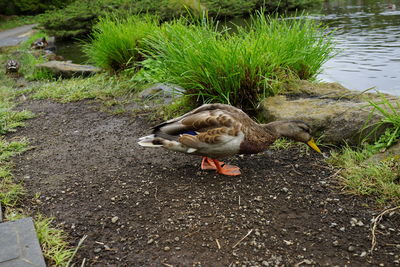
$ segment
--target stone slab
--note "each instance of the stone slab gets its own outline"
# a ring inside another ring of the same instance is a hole
[[[46,266],[38,240],[36,234],[32,218],[26,218],[14,221],[6,222],[0,224],[0,267],[28,267],[32,266],[39,267],[46,267]]]
[[[36,64],[35,67],[40,69],[44,69],[51,72],[55,75],[57,76],[61,76],[65,78],[68,78],[78,76],[86,76],[93,75],[100,72],[102,70],[101,69],[94,66],[88,65],[84,65],[76,64],[65,61],[58,61],[52,60],[54,61],[50,61],[40,64]]]

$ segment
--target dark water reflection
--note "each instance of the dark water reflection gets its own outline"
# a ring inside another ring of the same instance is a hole
[[[374,87],[380,91],[400,95],[400,1],[352,0],[343,0],[341,1],[329,1],[325,3],[323,8],[318,15],[310,15],[309,17],[320,21],[331,29],[335,30],[334,36],[340,53],[324,65],[324,70],[319,76],[319,80],[339,82],[349,89],[363,90]]]
[[[62,42],[57,42],[56,45],[56,51],[57,55],[59,55],[63,56],[65,60],[70,60],[74,63],[80,64],[84,64],[86,63],[88,59],[86,55],[84,54],[82,50],[82,46],[80,41],[70,41],[66,42],[64,41]]]

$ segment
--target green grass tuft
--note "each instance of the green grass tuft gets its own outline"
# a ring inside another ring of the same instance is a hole
[[[374,127],[369,135],[373,134],[381,127],[386,124],[391,125],[386,130],[373,145],[369,146],[369,149],[374,152],[377,152],[388,148],[394,144],[399,141],[400,135],[400,101],[391,101],[383,94],[379,93],[380,101],[369,100],[369,105],[373,107],[371,114],[378,113],[383,116],[383,119],[374,125],[371,125]]]
[[[26,140],[23,140],[19,142],[8,142],[0,138],[0,202],[5,206],[14,206],[16,203],[24,193],[24,190],[20,183],[19,185],[13,181],[8,162],[12,156],[22,153],[28,149],[28,144]]]
[[[32,86],[32,91],[33,93],[31,97],[34,99],[52,99],[61,102],[68,102],[77,101],[85,99],[106,99],[129,94],[132,90],[132,83],[127,79],[123,77],[122,78],[109,76],[105,74],[99,74],[85,78],[77,77],[79,78],[63,79],[55,81],[37,84]]]
[[[121,19],[111,15],[100,18],[99,22],[95,25],[94,30],[89,42],[83,46],[83,50],[88,57],[90,62],[102,68],[109,70],[122,70],[129,67],[133,68],[137,68],[138,66],[137,62],[143,60],[143,56],[141,51],[144,47],[143,38],[155,32],[158,22],[155,17],[148,15],[136,15]]]
[[[1,31],[14,28],[20,26],[28,24],[33,24],[38,22],[39,20],[39,16],[13,16],[5,18],[0,16],[0,31]]]
[[[45,257],[50,260],[52,265],[59,266],[66,266],[66,264],[73,255],[74,250],[68,247],[68,243],[66,241],[66,234],[62,230],[55,228],[51,226],[53,218],[46,218],[39,214],[35,219],[35,226],[38,238],[43,250]]]
[[[295,79],[313,79],[319,72],[322,64],[332,56],[333,44],[331,35],[322,33],[324,29],[310,20],[305,19],[295,20],[287,20],[278,18],[266,17],[260,12],[252,18],[252,23],[246,28],[238,27],[237,33],[221,32],[217,30],[215,25],[205,19],[201,23],[191,24],[183,20],[174,21],[166,24],[155,34],[146,39],[147,45],[153,49],[146,51],[151,55],[154,62],[151,74],[155,74],[160,82],[166,81],[180,86],[187,89],[187,93],[202,102],[218,102],[230,104],[248,109],[253,109],[261,98],[279,93],[283,88],[286,82]]]
[[[367,148],[359,150],[354,150],[349,147],[344,147],[341,152],[334,152],[328,160],[328,162],[338,167],[343,168],[341,172],[342,182],[345,189],[349,192],[362,195],[367,195],[375,197],[379,203],[393,202],[399,204],[400,202],[400,161],[399,157],[392,157],[380,162],[371,162],[367,161],[368,157],[372,155],[372,152]]]

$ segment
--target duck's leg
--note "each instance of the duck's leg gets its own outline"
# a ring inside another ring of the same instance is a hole
[[[224,164],[224,163],[219,161],[215,159],[212,159],[216,167],[218,173],[220,174],[232,176],[240,175],[241,174],[240,169],[239,167],[231,165]]]
[[[206,157],[202,157],[201,169],[204,170],[217,170],[217,168],[215,164],[211,158]],[[221,162],[220,161],[221,165],[225,163]]]

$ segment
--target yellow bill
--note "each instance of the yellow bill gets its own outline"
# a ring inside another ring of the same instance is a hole
[[[321,153],[321,151],[316,144],[313,138],[306,143],[313,149],[319,153]]]

